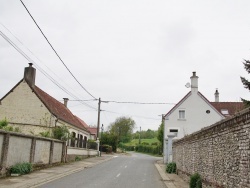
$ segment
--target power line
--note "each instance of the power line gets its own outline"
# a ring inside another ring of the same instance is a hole
[[[34,60],[33,60],[26,54],[7,36],[1,31],[0,30],[0,35],[13,47],[26,59],[30,62],[31,62],[36,65],[37,69],[45,76],[61,89],[66,93],[72,97],[78,100],[79,102],[80,100],[75,95],[70,92],[56,81],[56,80],[47,73],[42,68],[37,65],[39,64],[36,64]],[[88,104],[83,102],[82,100],[81,103],[89,107],[90,108],[95,109],[95,110],[97,109]]]
[[[133,104],[148,104],[152,105],[150,104],[155,105],[159,105],[164,104],[175,105],[175,103],[160,103],[146,102],[128,102],[114,101],[103,101],[101,102],[112,103],[118,103]]]
[[[24,45],[22,41],[19,40],[8,28],[2,23],[0,23],[16,40],[24,47],[27,49],[25,50],[29,50],[27,51],[31,54],[41,63],[52,73],[62,82],[66,85],[68,86],[66,87],[71,89],[70,90],[74,91],[76,94],[76,90],[75,92],[74,89],[63,80],[54,72],[45,64],[32,52],[29,48]],[[77,100],[75,101],[79,101],[81,100]],[[36,66],[38,66],[37,64]],[[82,101],[84,101],[83,99]]]
[[[48,39],[43,32],[33,17],[25,5],[22,0],[20,0],[26,10],[36,25],[44,37],[48,43],[59,59],[68,71],[76,81],[85,91],[86,92],[92,97],[95,99],[98,99],[92,95],[84,86],[80,83],[69,69],[64,62],[57,52],[49,41]]]

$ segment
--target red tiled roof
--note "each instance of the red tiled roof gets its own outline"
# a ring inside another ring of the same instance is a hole
[[[211,102],[211,103],[217,111],[219,111],[222,115],[227,116],[231,116],[240,111],[244,109],[244,105],[243,102]],[[228,115],[223,114],[221,110],[228,110]]]
[[[35,93],[38,97],[44,104],[52,114],[56,116],[57,118],[70,124],[74,126],[83,130],[88,131],[85,127],[71,112],[65,105],[58,101],[42,90],[38,87],[36,86],[35,85],[34,90]]]
[[[78,120],[79,121],[80,121],[82,125],[84,125],[85,128],[93,135],[97,135],[97,128],[95,127],[91,127],[86,124],[83,120],[76,116],[75,116]]]
[[[211,102],[203,95],[199,92],[197,93],[210,105],[216,110],[217,110],[219,114],[223,115],[225,117],[234,115],[235,113],[240,111],[244,109],[244,105],[243,102]],[[192,91],[190,91],[167,113],[164,117],[166,117],[172,113],[172,112],[190,96],[191,92]],[[221,110],[228,110],[228,115],[223,114]]]
[[[88,129],[92,135],[97,135],[97,128],[95,127],[89,127]]]

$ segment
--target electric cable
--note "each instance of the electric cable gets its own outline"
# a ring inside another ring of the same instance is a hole
[[[77,79],[70,70],[59,55],[52,45],[49,41],[47,37],[46,37],[44,33],[35,20],[29,11],[26,6],[23,2],[24,1],[20,0],[26,10],[36,25],[44,37],[48,43],[59,59],[64,66],[72,76],[75,80],[81,87],[83,89],[92,97],[95,99],[98,99],[92,95]]]

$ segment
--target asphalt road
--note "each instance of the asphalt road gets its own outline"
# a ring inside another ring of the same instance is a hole
[[[165,185],[162,180],[154,164],[156,160],[160,160],[158,158],[142,154],[132,153],[128,156],[120,155],[113,159],[106,162],[70,175],[41,186],[41,188],[165,188]]]

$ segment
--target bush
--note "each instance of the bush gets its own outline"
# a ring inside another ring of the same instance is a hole
[[[87,142],[87,147],[88,149],[92,149],[97,150],[97,144],[94,140],[90,140],[90,138]]]
[[[112,146],[108,145],[102,145],[101,147],[101,151],[104,152],[108,153],[112,153]]]
[[[81,161],[83,159],[79,156],[75,156],[75,161]]]
[[[70,132],[69,131],[67,127],[65,126],[58,126],[54,128],[53,131],[53,138],[65,141],[67,141],[69,137]]]
[[[50,132],[48,131],[44,131],[46,132],[40,132],[39,134],[43,137],[50,137]]]
[[[171,174],[172,173],[176,173],[176,163],[174,162],[170,162],[172,163],[168,163],[166,167],[166,172]]]
[[[6,119],[5,117],[5,119],[0,121],[0,129],[1,129],[7,126],[8,125],[8,121]]]
[[[32,170],[32,164],[27,162],[28,163],[18,163],[15,165],[14,165],[10,168],[10,172],[13,174],[21,174],[21,175],[30,173]]]
[[[135,146],[135,151],[144,153],[148,153],[156,155],[161,155],[161,147],[159,146],[143,145],[142,144]]]
[[[190,178],[190,188],[202,188],[202,181],[201,176],[197,173],[193,174]]]

